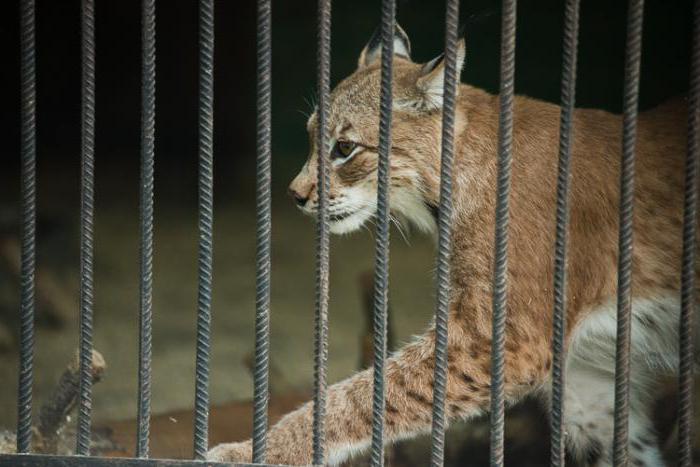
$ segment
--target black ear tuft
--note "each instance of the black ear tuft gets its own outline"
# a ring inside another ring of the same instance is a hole
[[[409,38],[405,31],[396,23],[394,34],[394,53],[405,57],[410,58],[411,47]],[[382,44],[381,29],[381,24],[374,31],[366,47],[369,53],[380,53]]]
[[[366,52],[373,54],[378,52],[381,47],[381,26],[378,26],[374,31],[371,37],[366,46]]]
[[[461,23],[458,29],[458,33],[457,37],[460,38],[465,38],[467,25],[466,23]]]
[[[380,57],[382,45],[381,26],[374,30],[374,32],[361,54],[358,65],[360,67],[367,66],[373,63]],[[411,51],[410,40],[404,30],[396,23],[394,34],[394,54],[410,60]]]
[[[443,62],[444,58],[444,52],[443,52],[435,58],[430,61],[424,65],[423,64],[422,73],[424,75],[428,74],[434,70]]]

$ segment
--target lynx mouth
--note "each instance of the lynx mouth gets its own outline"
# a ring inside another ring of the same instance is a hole
[[[343,212],[341,213],[331,214],[329,217],[329,221],[332,222],[339,222],[344,220],[354,214],[354,212]]]
[[[330,224],[330,231],[335,234],[349,233],[360,229],[372,215],[367,210],[359,209],[359,210],[340,212],[342,213],[335,213],[329,216]]]
[[[351,210],[339,210],[328,215],[330,232],[334,234],[341,234],[353,232],[360,229],[373,215],[372,211],[365,209],[355,209]],[[301,208],[302,212],[307,215],[316,219],[318,218],[318,212],[316,206],[313,209]]]

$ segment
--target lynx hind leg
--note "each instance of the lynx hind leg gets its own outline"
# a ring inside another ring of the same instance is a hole
[[[567,358],[565,417],[567,436],[567,445],[570,451],[583,465],[594,467],[612,466],[614,414],[616,315],[615,306],[608,306],[596,311],[580,325],[573,335]],[[658,393],[660,374],[672,374],[677,371],[678,339],[678,318],[679,304],[677,298],[661,296],[654,300],[634,300],[632,308],[631,362],[630,385],[629,445],[630,465],[651,467],[664,466],[658,439],[653,426],[651,417],[654,398]]]
[[[580,465],[588,467],[605,467],[613,465],[612,454],[614,423],[614,373],[604,372],[599,369],[590,367],[580,362],[570,362],[567,371],[565,410],[565,425],[567,448]],[[647,388],[635,387],[630,394],[629,453],[631,466],[659,467],[664,466],[657,438],[648,414],[646,402],[642,398]]]

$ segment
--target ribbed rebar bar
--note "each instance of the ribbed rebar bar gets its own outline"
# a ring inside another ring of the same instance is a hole
[[[635,151],[642,42],[643,0],[629,0],[628,7],[623,106],[623,134],[620,181],[619,239],[616,356],[613,460],[615,465],[623,467],[628,465],[629,374],[630,368],[631,306],[631,280],[632,266]]]
[[[495,225],[492,337],[491,374],[490,450],[490,466],[503,466],[504,450],[504,411],[505,407],[504,388],[505,346],[505,328],[507,308],[507,273],[509,206],[509,199],[511,172],[513,125],[514,82],[515,68],[516,0],[503,0],[502,7],[500,79],[500,97],[497,183]]]
[[[141,121],[140,228],[141,233],[140,256],[140,300],[138,405],[137,422],[137,441],[136,456],[142,458],[149,457],[149,437],[151,406],[152,317],[153,250],[154,212],[154,163],[155,129],[155,0],[142,0],[142,107]]]
[[[80,376],[79,406],[76,453],[80,455],[90,455],[92,397],[92,359],[93,337],[93,266],[94,244],[94,168],[95,133],[95,34],[94,23],[95,19],[94,0],[82,0],[81,17],[82,38],[81,42],[82,56],[82,75],[81,79],[82,95],[81,122],[81,187],[80,224]]]
[[[257,223],[256,236],[257,240],[256,253],[256,305],[254,391],[253,442],[253,462],[264,463],[266,458],[266,435],[268,426],[269,372],[269,326],[271,251],[271,64],[271,0],[258,0],[257,37],[257,181],[256,203]]]
[[[199,165],[199,210],[198,297],[194,426],[194,455],[196,459],[204,459],[208,448],[209,406],[209,370],[211,335],[211,314],[213,271],[213,198],[214,194],[213,175],[214,84],[214,0],[199,0],[199,143],[198,147]]]
[[[327,384],[328,334],[329,261],[329,246],[330,240],[328,203],[330,180],[329,162],[330,140],[328,121],[330,110],[330,59],[331,37],[331,0],[318,0],[318,40],[317,63],[317,83],[318,105],[317,113],[318,129],[317,141],[318,175],[317,186],[318,195],[316,263],[316,288],[314,354],[313,463],[318,466],[324,463],[325,455],[325,423]]]
[[[685,175],[682,267],[681,272],[681,306],[679,339],[680,359],[679,367],[678,438],[678,466],[683,467],[691,467],[693,463],[692,455],[693,405],[694,331],[694,314],[696,305],[695,286],[697,210],[698,172],[698,155],[700,148],[700,0],[695,0],[693,7],[693,23],[691,51],[690,78],[688,97],[688,136]]]
[[[392,141],[392,85],[396,4],[395,0],[383,0],[381,4],[381,84],[379,109],[380,113],[377,182],[377,203],[375,255],[373,323],[373,388],[372,411],[371,462],[372,467],[382,467],[384,463],[385,376],[386,351],[389,275],[390,216],[389,182],[390,178],[390,157]]]
[[[451,274],[450,264],[452,245],[452,171],[454,155],[454,128],[457,87],[459,83],[459,71],[457,65],[459,18],[459,0],[446,0],[445,39],[445,50],[444,54],[445,66],[442,124],[441,163],[440,193],[438,223],[437,292],[437,300],[435,318],[435,361],[433,395],[431,467],[441,467],[444,463],[444,448],[446,423],[445,405],[447,377],[448,321],[451,299]]]
[[[563,467],[565,463],[564,400],[565,376],[565,344],[567,301],[567,251],[569,220],[569,202],[570,164],[573,140],[573,118],[575,102],[577,58],[580,0],[567,0],[565,7],[563,42],[563,51],[559,151],[556,211],[556,233],[554,257],[554,298],[553,321],[552,362],[551,441],[551,456],[550,463],[552,467]]]
[[[21,81],[21,277],[20,322],[17,435],[17,453],[29,453],[31,446],[34,340],[35,284],[36,192],[36,126],[35,121],[36,111],[35,0],[22,0],[20,9]]]

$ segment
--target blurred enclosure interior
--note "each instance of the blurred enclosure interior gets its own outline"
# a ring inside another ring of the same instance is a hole
[[[134,419],[136,410],[139,243],[138,196],[140,113],[140,2],[136,0],[96,1],[97,67],[95,346],[108,361],[104,381],[94,388],[94,414],[98,421]],[[195,0],[157,1],[157,75],[153,401],[157,414],[192,408],[194,389],[197,227],[197,4]],[[255,120],[255,2],[251,0],[216,1],[215,132],[215,255],[211,392],[213,405],[250,399],[253,382],[247,364],[253,349],[255,218],[254,204]],[[77,347],[79,143],[80,131],[80,1],[37,0],[39,279],[42,290],[38,303],[35,396],[40,401],[52,387]],[[312,221],[298,213],[285,194],[286,186],[307,157],[308,148],[305,121],[315,97],[316,1],[273,1],[273,249],[271,337],[272,394],[308,391],[312,380],[315,230]],[[0,6],[0,42],[3,52],[0,118],[4,145],[0,155],[0,419],[0,427],[14,427],[16,412],[18,282],[15,273],[19,186],[19,39],[17,1],[4,1]],[[367,327],[362,276],[373,267],[373,236],[371,230],[332,240],[330,327],[330,381],[336,381],[358,369]],[[619,111],[621,106],[626,1],[586,0],[582,2],[577,105]],[[641,91],[642,108],[648,108],[687,89],[691,0],[646,0]],[[563,4],[562,0],[520,0],[518,18],[516,92],[551,101],[559,101]],[[397,345],[424,328],[434,312],[434,240],[416,234],[393,232],[391,255],[391,325]],[[466,27],[467,57],[462,81],[494,91],[498,85],[500,13],[498,0],[462,1],[462,21]],[[332,73],[334,84],[353,71],[359,52],[379,22],[379,0],[337,0],[333,2]],[[398,20],[411,37],[415,60],[426,61],[442,52],[445,2],[430,0],[398,0]],[[522,425],[545,430],[542,413],[534,412],[538,420]]]

